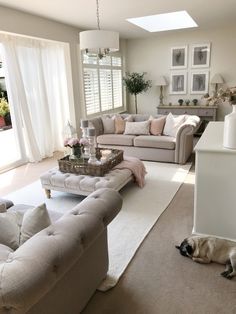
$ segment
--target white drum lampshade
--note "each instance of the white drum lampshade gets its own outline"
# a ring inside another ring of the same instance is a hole
[[[90,30],[86,31],[80,32],[80,49],[83,50],[88,50],[88,52],[92,52],[96,53],[101,49],[102,51],[107,50],[110,52],[114,52],[119,50],[119,34],[118,32],[99,30]]]

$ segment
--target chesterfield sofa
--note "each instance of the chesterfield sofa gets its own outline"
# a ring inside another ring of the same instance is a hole
[[[71,210],[67,212],[48,227],[33,236],[14,251],[5,245],[0,244],[0,314],[6,314],[79,314],[107,274],[108,266],[107,226],[121,209],[122,203],[121,195],[113,189],[98,189]],[[27,205],[14,205],[10,202],[6,202],[7,210],[20,211],[27,209]]]
[[[143,160],[166,162],[181,164],[185,164],[192,152],[193,148],[193,136],[200,124],[200,119],[198,116],[188,115],[184,115],[184,121],[180,127],[179,127],[175,136],[168,136],[161,134],[160,135],[142,134],[128,134],[104,133],[104,119],[108,118],[113,120],[114,116],[108,115],[94,118],[89,120],[90,127],[94,127],[96,131],[96,138],[98,147],[103,147],[123,150],[126,155],[136,157]],[[150,120],[150,115],[146,114],[121,114],[119,118],[126,119],[130,117],[133,122],[140,122]],[[154,119],[160,118],[166,116],[158,115]]]

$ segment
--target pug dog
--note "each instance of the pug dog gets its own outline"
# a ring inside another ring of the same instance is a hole
[[[231,241],[217,238],[213,237],[201,236],[191,236],[185,239],[184,239],[180,246],[175,246],[180,252],[181,255],[191,258],[194,261],[200,263],[209,263],[214,262],[227,265],[224,271],[220,274],[227,279],[232,279],[236,274],[236,242]]]

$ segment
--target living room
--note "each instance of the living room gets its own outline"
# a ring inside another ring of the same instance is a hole
[[[132,248],[132,253],[113,288],[105,292],[92,290],[89,300],[83,306],[82,313],[196,313],[234,313],[236,307],[233,296],[234,278],[231,282],[219,275],[223,270],[223,266],[218,264],[201,265],[181,256],[175,248],[183,239],[191,235],[194,227],[195,177],[195,154],[194,150],[185,162],[167,162],[142,158],[147,171],[145,187],[141,188],[130,182],[130,178],[126,176],[121,193],[123,204],[120,213],[130,207],[142,221],[150,219],[142,219],[141,210],[147,208],[148,215],[153,216],[152,208],[163,207],[147,228],[149,231],[140,236],[139,245]],[[178,106],[178,99],[190,100],[191,104],[182,106],[184,111],[195,110],[192,100],[197,98],[199,106],[208,111],[214,108],[214,104],[203,105],[205,99],[204,94],[213,95],[217,84],[225,89],[236,85],[235,67],[236,63],[234,54],[236,46],[235,35],[236,25],[234,21],[235,1],[228,0],[224,3],[211,0],[207,4],[203,1],[193,2],[183,0],[176,3],[172,1],[161,1],[161,3],[151,0],[142,3],[132,0],[118,2],[105,0],[99,0],[100,28],[119,33],[119,51],[113,55],[122,59],[122,77],[128,72],[144,73],[144,79],[152,81],[152,86],[145,92],[137,95],[138,114],[154,117],[158,114],[161,85],[157,84],[157,79],[164,76],[163,101],[165,108]],[[21,161],[9,164],[0,173],[0,197],[13,196],[8,198],[16,204],[40,205],[44,199],[54,207],[62,209],[64,205],[82,203],[85,197],[71,195],[62,198],[60,190],[52,191],[51,199],[47,200],[39,181],[41,174],[57,165],[57,160],[64,156],[63,133],[69,120],[70,131],[76,133],[81,137],[81,120],[96,119],[104,113],[126,115],[135,115],[135,107],[134,96],[129,94],[123,85],[123,102],[120,106],[88,115],[88,106],[86,106],[83,77],[84,66],[79,44],[79,32],[97,28],[97,14],[96,1],[75,1],[55,3],[0,0],[0,20],[1,40],[6,36],[16,36],[24,39],[46,41],[49,46],[55,44],[64,49],[65,71],[66,82],[61,79],[62,87],[55,88],[54,94],[45,94],[50,98],[57,98],[57,93],[66,105],[61,109],[60,124],[49,127],[55,129],[61,142],[55,142],[55,135],[52,131],[53,146],[44,151],[40,150],[40,158],[37,159],[37,150],[29,144],[28,149],[24,148],[25,143],[19,145],[23,152]],[[65,290],[74,295],[71,303],[76,304],[76,294],[70,291],[77,288],[75,282],[64,284],[65,297],[60,290],[53,299],[45,299],[43,305],[24,311],[20,304],[36,303],[53,285],[50,277],[48,285],[46,280],[37,294],[31,294],[29,287],[24,286],[18,285],[18,295],[11,305],[10,297],[9,305],[17,309],[9,310],[3,300],[4,308],[0,309],[0,313],[80,313],[73,310],[68,312],[69,298]],[[186,10],[199,26],[193,28],[156,32],[148,32],[126,20],[132,18],[179,11]],[[204,67],[192,67],[192,58],[193,50],[196,45],[209,47],[209,64]],[[209,119],[223,122],[226,116],[232,112],[232,105],[226,101],[217,101],[216,117]],[[183,47],[187,61],[183,69],[171,67],[173,49]],[[191,90],[192,76],[195,72],[204,73],[206,90],[198,93]],[[185,76],[185,91],[174,93],[171,78],[176,73]],[[120,228],[118,234],[113,235],[118,243],[125,243],[126,228]],[[17,120],[17,111],[12,109],[13,129],[18,130],[21,120]],[[48,116],[43,120],[40,115],[37,128],[47,130]],[[144,226],[138,223],[128,236],[134,238]],[[206,198],[208,189],[213,191],[216,178],[213,174],[212,186],[203,183]],[[9,152],[11,143],[5,142],[1,154]],[[93,259],[92,270],[101,262],[99,255]],[[213,77],[218,73],[223,81],[215,84]],[[203,170],[207,171],[211,158],[204,161]],[[24,88],[33,89],[33,80]],[[17,97],[11,94],[10,98],[17,104]],[[41,107],[44,102],[35,94]],[[229,197],[225,207],[235,199]],[[133,243],[127,239],[127,249]],[[194,145],[200,138],[194,137]],[[28,139],[32,138],[28,128]],[[36,195],[34,191],[40,191],[40,195]],[[14,82],[9,80],[7,86]],[[29,151],[33,152],[29,159]],[[114,199],[119,197],[114,193]],[[29,292],[29,298],[24,299]]]

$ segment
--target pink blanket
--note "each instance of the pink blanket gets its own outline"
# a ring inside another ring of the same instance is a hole
[[[124,156],[124,160],[113,168],[118,169],[128,169],[131,171],[134,176],[135,180],[137,183],[139,187],[143,188],[145,184],[145,176],[147,173],[144,165],[142,161],[137,158],[133,157]]]

